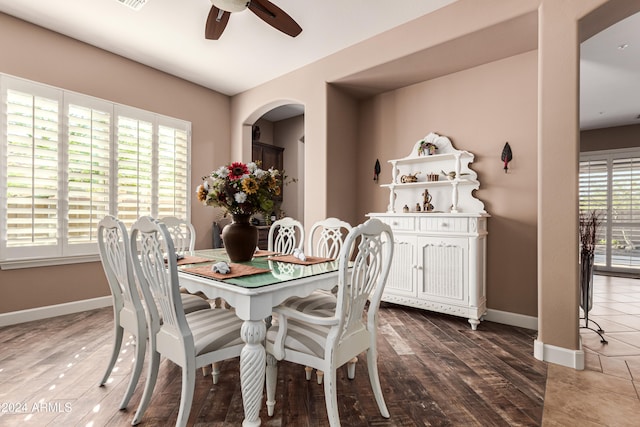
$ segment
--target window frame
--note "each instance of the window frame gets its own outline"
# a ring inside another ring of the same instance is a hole
[[[186,186],[188,190],[191,173],[191,122],[171,117],[129,106],[5,74],[0,72],[0,126],[2,130],[0,137],[0,173],[3,181],[0,185],[0,270],[99,261],[96,237],[89,235],[89,242],[71,243],[69,237],[69,205],[70,197],[68,180],[70,168],[69,155],[70,139],[70,105],[109,113],[109,143],[108,213],[118,216],[118,148],[120,137],[118,130],[118,117],[150,122],[151,128],[151,212],[141,212],[142,215],[158,216],[159,208],[158,188],[159,184],[159,163],[158,158],[160,127],[167,127],[183,133],[186,138],[186,157],[184,161],[187,180]],[[34,96],[44,96],[58,102],[58,175],[57,238],[55,244],[41,246],[35,245],[19,247],[8,247],[6,218],[8,214],[7,185],[5,176],[8,172],[7,95],[10,90],[19,91]],[[191,190],[184,195],[186,220],[191,221]],[[178,203],[180,198],[173,197]],[[176,211],[176,203],[172,208]]]
[[[615,197],[612,192],[617,185],[614,179],[613,172],[619,170],[616,166],[620,160],[635,160],[634,164],[639,165],[640,153],[640,148],[628,148],[580,152],[579,169],[582,169],[582,162],[600,162],[605,164],[606,176],[603,180],[606,193],[600,200],[595,200],[596,204],[605,204],[605,209],[599,209],[601,217],[600,229],[598,233],[601,239],[605,239],[606,243],[604,247],[604,262],[597,262],[594,266],[597,271],[616,273],[636,273],[640,270],[640,266],[622,265],[618,261],[614,262],[613,249],[617,249],[614,229],[618,229],[626,221],[620,221],[614,218],[614,201],[621,199]],[[633,227],[633,220],[627,221],[633,228],[637,228],[639,232],[634,237],[640,236],[640,226]],[[638,220],[640,224],[640,200],[638,200]],[[579,199],[579,207],[583,203],[580,194]],[[631,192],[631,200],[633,200],[633,192]],[[595,208],[589,207],[587,211]],[[631,183],[637,181],[633,179]],[[636,212],[632,208],[631,212]]]

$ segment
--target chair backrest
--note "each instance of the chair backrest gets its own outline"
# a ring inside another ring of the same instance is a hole
[[[309,233],[308,242],[307,255],[314,256],[337,259],[343,246],[347,234],[352,230],[352,226],[347,222],[334,218],[329,218],[319,221],[313,224]]]
[[[352,338],[356,341],[363,339],[362,335],[374,332],[377,324],[377,312],[388,275],[393,255],[393,236],[391,228],[376,218],[372,218],[352,229],[345,240],[343,248],[339,258],[339,279],[336,312],[336,317],[340,319],[333,344],[347,341]],[[351,250],[355,250],[355,257],[350,268],[349,264]],[[365,307],[367,318],[366,326],[364,322]],[[368,308],[366,302],[370,300]]]
[[[119,311],[125,308],[144,318],[144,310],[136,284],[132,268],[128,233],[124,224],[113,216],[108,215],[98,223],[98,243],[100,258],[112,293],[115,311]],[[131,327],[135,325],[121,325]]]
[[[269,229],[268,238],[268,250],[290,255],[296,249],[302,250],[304,243],[304,228],[300,222],[290,217],[286,217],[275,221]]]
[[[176,253],[170,233],[164,223],[149,217],[141,217],[133,225],[131,231],[131,247],[138,247],[138,253],[132,257],[133,268],[148,307],[150,335],[157,334],[162,324],[164,339],[158,338],[158,346],[168,341],[177,339],[183,343],[187,339],[193,340],[191,333],[186,320],[179,289],[177,270],[177,260],[175,256],[166,256]]]
[[[180,218],[170,216],[162,218],[159,220],[165,224],[173,240],[174,247],[177,255],[184,255],[188,252],[194,251],[195,247],[195,242],[196,236],[195,229],[192,224],[185,220]]]

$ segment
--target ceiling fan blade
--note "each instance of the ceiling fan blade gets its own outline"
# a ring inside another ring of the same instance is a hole
[[[288,14],[268,0],[250,0],[249,9],[260,18],[267,23],[278,30],[292,37],[295,37],[302,32],[302,28]]]
[[[230,16],[230,12],[224,11],[216,7],[217,6],[212,6],[208,15],[206,23],[205,32],[205,38],[211,40],[218,40],[222,34],[228,22]]]

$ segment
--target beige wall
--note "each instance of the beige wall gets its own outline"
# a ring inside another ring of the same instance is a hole
[[[69,90],[191,121],[192,125],[192,185],[194,189],[202,177],[219,165],[229,161],[229,98],[220,94],[120,57],[0,13],[0,72],[52,85]],[[5,271],[0,271],[0,313],[26,309],[109,295],[109,291],[100,263],[81,264]],[[197,247],[211,247],[210,225],[214,215],[213,209],[202,207],[193,197],[192,220],[198,231]]]
[[[478,174],[481,189],[475,195],[485,202],[485,208],[491,215],[489,222],[487,281],[487,297],[489,308],[532,316],[536,316],[537,310],[536,298],[537,288],[536,226],[537,124],[536,116],[537,100],[537,52],[533,51],[383,94],[363,102],[360,117],[361,137],[359,141],[360,167],[369,172],[360,187],[359,212],[385,212],[388,204],[389,190],[374,184],[371,176],[376,158],[380,158],[382,165],[381,184],[390,183],[391,169],[386,160],[408,156],[415,143],[432,131],[449,137],[456,148],[469,151],[475,155],[475,161],[471,166]],[[505,174],[500,157],[504,144],[509,141],[515,157],[510,164],[509,173]]]
[[[621,126],[599,129],[580,131],[580,151],[583,152],[612,149],[633,148],[640,146],[640,125],[630,125],[626,126]]]
[[[257,141],[273,145],[274,143],[274,139],[273,135],[274,129],[273,122],[269,121],[265,119],[260,119],[255,122],[255,126],[259,126],[260,130],[260,137]]]
[[[327,144],[326,148],[327,162],[327,168],[325,174],[310,176],[309,179],[315,180],[326,179],[327,191],[328,191],[325,217],[335,217],[356,225],[362,222],[366,219],[363,212],[357,209],[358,196],[361,192],[361,178],[368,175],[372,180],[373,172],[373,163],[370,164],[368,174],[361,161],[365,154],[359,151],[358,134],[358,103],[351,97],[333,85],[327,85],[326,89],[327,107]],[[307,227],[312,223],[306,223]]]
[[[285,149],[284,153],[283,170],[287,177],[286,184],[283,189],[283,199],[280,209],[287,216],[300,220],[304,218],[304,194],[302,190],[304,185],[304,164],[302,160],[304,155],[304,143],[300,140],[304,134],[304,115],[301,115],[287,119],[274,122],[274,127],[275,143]],[[293,183],[292,179],[297,179]]]

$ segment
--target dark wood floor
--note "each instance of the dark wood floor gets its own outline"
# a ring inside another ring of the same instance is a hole
[[[346,379],[346,367],[339,370],[338,377],[339,411],[342,426],[537,426],[541,424],[547,367],[532,356],[533,331],[487,322],[481,323],[477,331],[472,331],[466,320],[387,304],[380,309],[379,364],[382,387],[392,418],[386,420],[380,416],[369,385],[365,357],[357,365],[356,380]],[[124,426],[130,423],[141,396],[145,372],[127,410],[122,412],[117,409],[127,383],[132,354],[130,345],[106,387],[97,387],[111,351],[112,339],[112,310],[107,308],[57,318],[0,328],[0,426]],[[277,401],[274,418],[269,418],[263,408],[261,416],[264,426],[327,426],[323,387],[313,380],[306,382],[302,366],[279,363]],[[195,426],[240,426],[243,418],[237,359],[223,363],[219,385],[212,385],[211,378],[198,374],[194,400],[189,423]],[[180,395],[181,370],[166,360],[161,363],[159,381],[141,426],[175,425]]]

